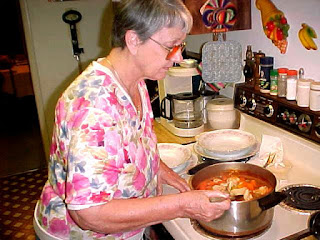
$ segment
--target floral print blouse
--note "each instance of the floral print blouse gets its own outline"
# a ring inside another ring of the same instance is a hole
[[[152,128],[153,115],[149,97],[145,82],[139,82],[139,90],[141,98],[143,115],[141,120],[129,96],[123,89],[110,70],[99,64],[99,60],[91,63],[88,67],[66,90],[57,102],[55,113],[55,122],[50,152],[49,171],[49,176],[41,195],[36,218],[40,225],[49,233],[62,239],[139,239],[145,229],[108,235],[80,229],[73,221],[68,213],[68,210],[78,210],[107,203],[113,199],[123,199],[152,197],[156,194],[157,176],[160,160],[157,148],[157,140]]]

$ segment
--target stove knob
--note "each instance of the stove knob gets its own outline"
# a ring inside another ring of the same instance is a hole
[[[315,134],[319,139],[320,137],[320,123],[318,123],[315,127]]]
[[[289,119],[288,120],[290,125],[296,125],[297,123],[297,117],[295,113],[296,112],[292,112],[289,116]]]
[[[271,117],[273,115],[274,111],[274,109],[272,105],[267,105],[264,109],[264,113],[266,117]]]
[[[255,99],[251,99],[253,98],[249,99],[248,104],[247,103],[249,110],[254,111],[256,108],[256,103]]]
[[[247,103],[247,100],[245,96],[243,95],[241,95],[240,98],[240,107],[245,107]]]

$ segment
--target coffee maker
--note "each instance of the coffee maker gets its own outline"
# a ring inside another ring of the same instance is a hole
[[[177,136],[184,137],[193,137],[204,131],[203,114],[203,109],[204,109],[202,97],[199,91],[201,81],[201,77],[195,67],[180,67],[171,67],[168,71],[166,77],[158,82],[160,109],[160,123],[172,133]]]

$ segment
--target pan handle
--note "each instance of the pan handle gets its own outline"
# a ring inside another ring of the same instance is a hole
[[[288,197],[287,196],[285,193],[281,192],[274,192],[260,199],[258,199],[258,202],[260,207],[263,211],[271,208],[275,206]]]
[[[202,169],[213,164],[212,163],[211,161],[207,161],[202,163],[201,163],[190,169],[189,169],[188,173],[189,175],[193,175]]]

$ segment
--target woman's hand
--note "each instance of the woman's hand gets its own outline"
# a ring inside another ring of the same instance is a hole
[[[158,180],[157,191],[157,195],[161,195],[162,193],[162,186],[163,184],[167,184],[172,186],[181,192],[191,191],[190,190],[190,188],[187,182],[171,169],[164,163],[160,160],[160,166],[158,174]]]
[[[220,217],[223,215],[224,211],[229,209],[231,201],[228,194],[219,191],[205,190],[195,190],[179,194],[179,202],[182,209],[183,214],[184,215],[180,217],[186,217],[194,219],[208,222]],[[217,198],[215,197],[222,198],[226,198],[220,202],[210,202],[210,198]]]

